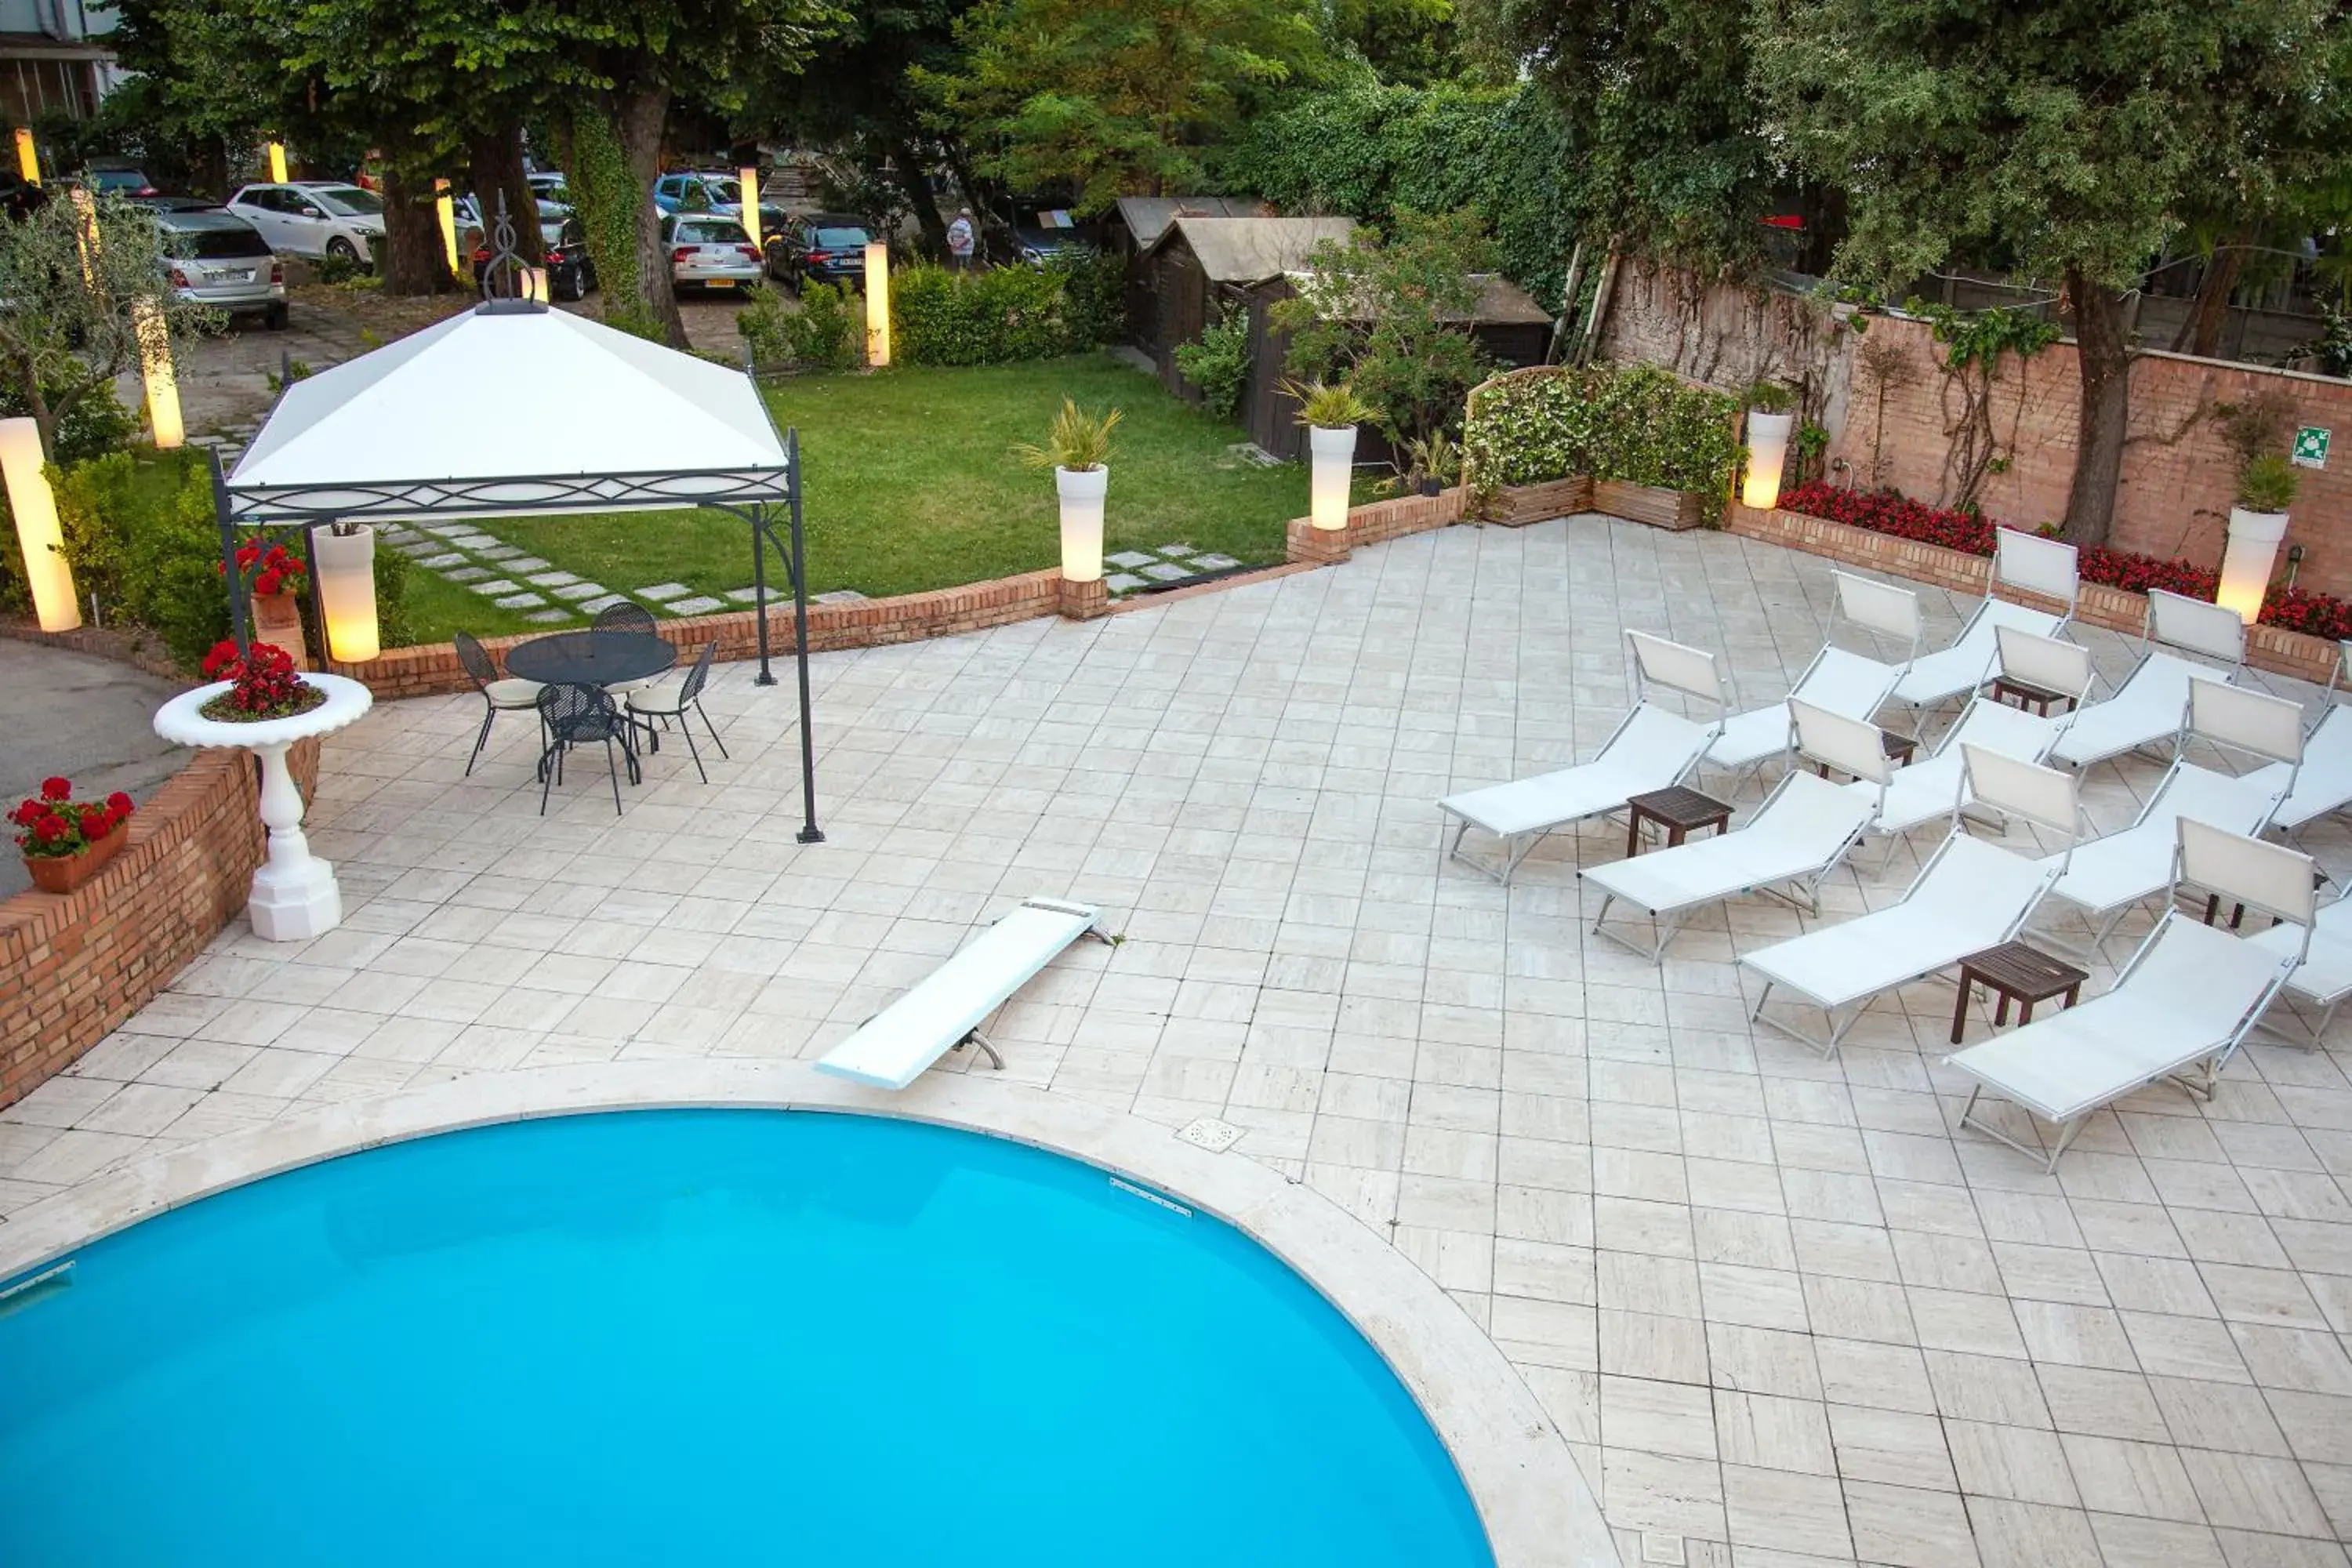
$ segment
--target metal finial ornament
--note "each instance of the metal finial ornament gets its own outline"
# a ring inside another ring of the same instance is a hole
[[[533,298],[530,269],[516,251],[516,233],[503,191],[497,193],[496,213],[490,230],[490,258],[478,268],[478,286],[486,302],[477,309],[485,313],[516,313],[542,311],[548,307]]]

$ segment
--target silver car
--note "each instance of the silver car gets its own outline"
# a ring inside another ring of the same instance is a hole
[[[171,286],[179,300],[210,306],[231,314],[260,313],[271,330],[282,330],[287,323],[288,305],[283,266],[254,226],[220,206],[156,212],[155,218]]]
[[[761,280],[764,272],[763,259],[738,218],[714,214],[675,214],[664,218],[660,234],[671,258],[674,284],[680,289],[694,288],[739,290]]]

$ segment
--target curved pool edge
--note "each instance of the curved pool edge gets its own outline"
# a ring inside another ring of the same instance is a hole
[[[1209,1154],[1145,1119],[1030,1087],[974,1076],[938,1074],[895,1096],[824,1077],[805,1061],[707,1060],[609,1063],[484,1074],[340,1105],[214,1138],[156,1156],[43,1200],[0,1227],[0,1280],[8,1279],[147,1218],[236,1186],[331,1158],[437,1133],[546,1117],[634,1110],[735,1109],[842,1110],[919,1121],[1013,1140],[1106,1168],[1177,1196],[1234,1225],[1304,1278],[1362,1333],[1406,1386],[1457,1466],[1500,1568],[1621,1568],[1611,1535],[1564,1439],[1517,1370],[1459,1304],[1384,1239],[1328,1199],[1240,1153]]]

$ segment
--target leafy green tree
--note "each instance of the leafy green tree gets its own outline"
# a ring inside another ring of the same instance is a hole
[[[1761,258],[1758,219],[1769,209],[1776,160],[1748,86],[1748,0],[1464,0],[1461,21],[1475,50],[1499,76],[1522,66],[1550,96],[1568,122],[1577,155],[1559,175],[1572,186],[1580,227],[1586,238],[1711,270],[1722,265],[1752,266]]]
[[[1468,331],[1483,291],[1478,274],[1491,266],[1491,243],[1475,214],[1424,215],[1400,212],[1389,236],[1361,227],[1343,245],[1328,241],[1318,247],[1296,296],[1273,306],[1272,324],[1290,335],[1285,366],[1297,378],[1343,377],[1392,439],[1402,442],[1457,429],[1466,392],[1485,375],[1488,362]]]
[[[2060,279],[2081,356],[2078,454],[2064,523],[2067,538],[2095,544],[2109,532],[2129,421],[2129,358],[2126,295],[2176,228],[2184,207],[2212,205],[2233,186],[2251,208],[2279,174],[2280,154],[2258,128],[2283,103],[2305,93],[2320,103],[2342,93],[2344,14],[2329,0],[2086,0],[1987,5],[1975,0],[1772,0],[1758,12],[1753,79],[1802,167],[1845,190],[1852,230],[1836,255],[1836,271],[1858,282],[1897,285],[1961,253],[1993,254],[2024,274]]]
[[[917,66],[912,79],[934,94],[947,120],[979,151],[979,169],[1022,191],[1064,183],[1078,188],[1082,208],[1099,211],[1125,194],[1181,194],[1202,184],[1203,145],[1230,130],[1267,90],[1314,73],[1323,61],[1316,8],[1308,0],[985,0],[957,25],[965,58],[951,69]]]
[[[57,458],[60,430],[81,411],[110,399],[115,380],[142,363],[138,316],[152,311],[175,338],[218,326],[217,312],[177,301],[158,265],[161,240],[152,214],[132,204],[107,195],[94,205],[97,244],[88,245],[74,204],[53,197],[18,221],[0,221],[0,389],[8,404],[36,420],[45,454]]]

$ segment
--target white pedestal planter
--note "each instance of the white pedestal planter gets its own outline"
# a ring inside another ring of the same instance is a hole
[[[1062,574],[1070,582],[1095,582],[1103,576],[1104,510],[1108,481],[1108,466],[1083,470],[1057,468],[1055,471],[1059,503]]]
[[[361,683],[331,674],[307,674],[303,680],[327,692],[327,700],[309,713],[251,723],[221,722],[202,717],[201,707],[230,688],[228,681],[212,683],[177,696],[157,711],[153,726],[162,738],[185,746],[242,748],[252,752],[261,765],[258,813],[268,829],[268,858],[254,876],[248,912],[255,933],[268,941],[306,941],[336,928],[341,916],[339,889],[330,864],[310,855],[301,826],[304,805],[287,765],[286,754],[292,742],[342,728],[363,715],[372,704],[372,693]]]
[[[1311,458],[1310,521],[1315,528],[1330,531],[1346,528],[1352,468],[1352,458],[1357,440],[1356,426],[1339,427],[1310,426],[1308,431]]]
[[[1746,417],[1748,456],[1741,500],[1749,508],[1769,510],[1777,505],[1785,465],[1787,449],[1794,421],[1794,415],[1749,411]]]
[[[2217,596],[2221,605],[2234,610],[2249,626],[2256,621],[2274,567],[2277,552],[2289,521],[2287,512],[2254,512],[2233,507],[2229,516],[2227,542]]]

